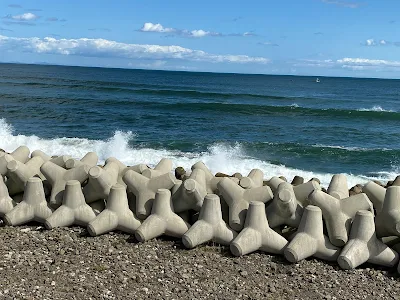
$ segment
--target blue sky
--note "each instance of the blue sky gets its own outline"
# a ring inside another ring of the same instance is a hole
[[[0,0],[0,62],[44,63],[87,66],[174,70],[304,75],[400,78],[400,0],[307,0],[211,1],[207,0],[199,1],[137,1],[119,0],[73,1],[69,0],[9,1]]]

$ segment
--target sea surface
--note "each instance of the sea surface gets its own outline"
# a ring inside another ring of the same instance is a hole
[[[286,176],[290,180],[296,175],[304,176],[306,180],[317,176],[326,187],[334,173],[348,173],[349,186],[372,179],[390,180],[400,173],[400,80],[319,77],[320,83],[316,83],[316,77],[228,74],[117,69],[15,64],[0,64],[0,147],[10,152],[21,145],[27,145],[31,151],[39,149],[51,155],[69,154],[79,159],[89,151],[97,151],[102,162],[112,155],[129,165],[143,163],[153,166],[163,157],[171,158],[175,166],[182,166],[187,170],[198,161],[202,161],[214,172],[234,173],[239,172],[246,176],[253,168],[262,169],[266,179],[278,175]]]

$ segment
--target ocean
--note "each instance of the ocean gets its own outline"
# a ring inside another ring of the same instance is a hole
[[[91,150],[97,152],[101,161],[113,156],[129,165],[144,163],[153,166],[163,157],[173,159],[174,167],[181,166],[188,170],[196,161],[203,161],[212,171],[230,174],[237,172],[247,175],[253,168],[261,168],[266,178],[283,175],[290,181],[297,174],[307,179],[318,177],[326,188],[333,174],[347,173],[349,186],[375,179],[383,181],[392,180],[400,173],[400,80],[320,77],[318,84],[315,77],[205,73],[36,65],[12,64],[0,64],[0,148],[10,152],[21,145],[27,145],[31,151],[39,149],[50,155],[70,155],[79,159]]]

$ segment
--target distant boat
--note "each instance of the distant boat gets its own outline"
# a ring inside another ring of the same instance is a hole
[[[319,83],[320,81],[320,79],[318,77],[316,80],[316,83]]]

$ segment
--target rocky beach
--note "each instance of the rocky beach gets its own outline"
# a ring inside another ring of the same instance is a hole
[[[354,270],[343,270],[335,263],[329,263],[310,258],[295,264],[288,263],[283,257],[257,252],[241,257],[233,257],[228,248],[210,243],[191,250],[186,250],[178,239],[159,238],[143,243],[138,243],[132,236],[118,232],[91,238],[85,229],[79,227],[61,228],[46,230],[39,224],[29,224],[29,226],[12,227],[6,226],[0,228],[0,273],[2,277],[0,284],[0,298],[5,299],[250,299],[400,299],[400,289],[399,276],[396,269],[381,268],[366,264]]]

